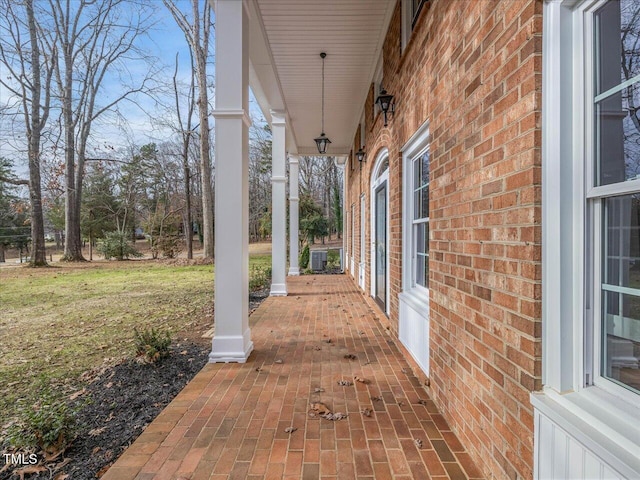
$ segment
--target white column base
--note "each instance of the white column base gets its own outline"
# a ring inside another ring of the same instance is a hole
[[[251,340],[250,330],[248,328],[242,336],[214,336],[212,343],[212,350],[209,356],[209,363],[245,363],[253,350],[254,346]]]
[[[287,296],[288,294],[286,284],[280,284],[272,283],[271,285],[270,296]]]
[[[290,267],[288,272],[288,276],[299,276],[300,274],[300,272],[299,267]]]

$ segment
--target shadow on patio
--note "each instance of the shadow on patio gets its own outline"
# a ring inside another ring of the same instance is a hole
[[[255,349],[246,364],[208,364],[155,420],[102,478],[106,480],[149,479],[335,479],[481,478],[480,474],[415,376],[396,345],[396,341],[384,328],[372,303],[346,275],[313,276],[288,277],[289,297],[269,297],[252,315],[250,321]],[[333,421],[310,415],[312,402],[322,402],[333,411],[349,414],[345,419]],[[368,380],[367,384],[354,381],[355,376]],[[348,386],[338,385],[342,379],[354,383]],[[297,428],[291,433],[286,433],[287,426]],[[370,417],[362,412],[371,409]]]

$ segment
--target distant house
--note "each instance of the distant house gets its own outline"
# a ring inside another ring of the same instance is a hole
[[[322,133],[332,141],[325,152],[345,166],[345,269],[357,285],[375,300],[421,376],[429,379],[428,391],[486,478],[640,478],[640,2],[636,0],[459,1],[435,0],[256,0],[252,1],[216,0],[216,52],[216,248],[226,253],[216,256],[216,319],[220,319],[213,342],[211,361],[244,361],[253,349],[246,314],[246,247],[246,175],[249,84],[273,129],[273,295],[286,295],[286,182],[290,182],[290,236],[297,238],[297,156],[319,154],[314,140]],[[291,242],[289,274],[297,274],[297,242]]]

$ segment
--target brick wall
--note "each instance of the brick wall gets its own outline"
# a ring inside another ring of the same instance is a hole
[[[402,263],[402,157],[400,149],[422,123],[429,120],[431,136],[430,256],[430,393],[478,465],[489,478],[531,478],[533,461],[533,419],[528,392],[541,389],[541,167],[540,140],[542,7],[540,1],[433,0],[423,9],[405,51],[401,52],[401,8],[398,2],[384,44],[383,86],[396,97],[396,113],[386,128],[372,107],[375,98],[372,86],[365,106],[367,163],[350,171],[347,186],[348,205],[356,204],[355,259],[359,259],[360,193],[366,193],[365,245],[370,245],[370,175],[377,154],[383,147],[389,150],[389,189],[391,282],[389,323],[393,332],[398,330],[398,295],[401,291]],[[369,292],[371,273],[367,266],[366,283]],[[368,250],[365,263],[371,264]]]

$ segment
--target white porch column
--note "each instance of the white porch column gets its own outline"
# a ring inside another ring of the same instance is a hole
[[[271,111],[272,121],[272,280],[270,296],[287,296],[286,275],[286,194],[285,190],[286,184],[286,117],[284,112]]]
[[[289,217],[290,221],[289,230],[290,239],[289,258],[289,268],[288,275],[295,276],[300,274],[298,262],[299,230],[299,194],[298,185],[299,159],[298,155],[289,155]]]
[[[209,362],[245,362],[253,349],[248,321],[248,131],[251,122],[248,113],[248,94],[249,66],[248,58],[249,36],[248,15],[243,1],[231,0],[217,0],[215,8],[216,16],[216,109],[213,114],[215,119],[216,157],[215,194],[215,331]]]

